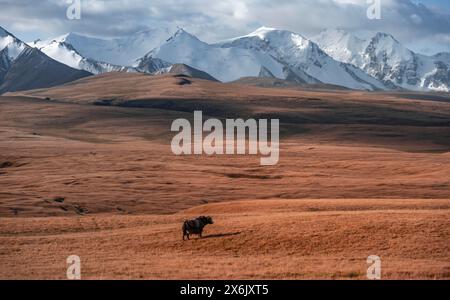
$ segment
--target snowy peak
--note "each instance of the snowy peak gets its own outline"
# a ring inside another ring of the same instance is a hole
[[[317,46],[317,45],[299,34],[285,30],[280,30],[272,28],[263,27],[247,35],[221,42],[215,45],[225,48],[236,48],[249,49],[261,52],[266,53],[283,63],[286,67],[290,66],[298,70],[298,75],[302,77],[302,80],[308,82],[308,78],[305,77],[302,70],[301,65],[303,66],[316,63],[319,64],[316,60],[327,55]],[[318,77],[316,81],[310,83],[317,83],[321,81]]]
[[[3,54],[8,56],[9,60],[15,60],[23,50],[27,48],[28,46],[13,35],[4,29],[5,28],[0,27],[0,51],[4,51]]]
[[[11,34],[2,27],[0,25],[0,38],[6,37],[8,36],[12,36],[12,34]]]
[[[170,72],[173,65],[180,64],[176,69],[188,69],[197,70],[225,82],[237,80],[242,77],[269,77],[314,84],[321,83],[341,86],[352,89],[369,90],[388,89],[431,90],[448,91],[450,88],[450,53],[441,53],[431,57],[417,54],[405,47],[390,34],[379,32],[366,39],[362,39],[346,31],[338,29],[325,30],[318,35],[310,39],[291,31],[267,27],[261,27],[246,35],[211,44],[206,43],[182,28],[148,28],[120,38],[96,38],[77,33],[68,33],[52,39],[35,41],[29,44],[55,60],[72,68],[96,74],[114,71],[157,73]],[[14,61],[28,46],[0,26],[0,78]]]
[[[350,33],[343,30],[335,29],[329,29],[324,31],[312,38],[327,54],[340,61],[354,64],[359,67],[366,62],[363,62],[360,58],[368,53],[375,55],[381,55],[392,61],[405,60],[411,59],[412,52],[395,39],[392,35],[385,33],[379,32],[369,39],[365,40],[361,39]]]
[[[304,37],[299,34],[289,31],[276,29],[274,28],[262,27],[247,35],[231,39],[217,44],[217,45],[226,46],[226,45],[230,46],[232,45],[249,47],[253,41],[255,47],[265,47],[262,45],[270,44],[271,47],[279,47],[288,44],[296,46],[300,48],[305,48],[311,45],[310,41]]]
[[[446,64],[450,67],[450,53],[448,52],[442,52],[433,56],[433,59],[437,60],[435,61],[440,61]]]
[[[169,28],[153,28],[149,29],[145,29],[124,37],[111,39],[107,39],[92,37],[77,33],[70,33],[48,40],[31,43],[33,47],[43,48],[55,41],[67,43],[74,47],[80,55],[87,59],[91,59],[100,62],[108,63],[112,65],[129,66],[133,66],[135,62],[149,51],[165,43],[168,38],[171,37],[174,31]]]
[[[335,60],[320,49],[318,45],[301,35],[290,31],[263,27],[248,35],[225,41],[217,44],[219,46],[223,48],[237,48],[250,49],[265,53],[273,57],[288,69],[290,74],[295,74],[302,81],[310,83],[324,83],[343,86],[348,88],[357,89],[384,89],[383,84],[360,70],[358,70],[351,66],[347,66]]]
[[[106,46],[105,40],[98,39],[85,36],[75,33],[68,33],[51,39],[45,40],[38,40],[34,42],[29,44],[33,47],[44,50],[47,49],[55,48],[59,46],[64,46],[70,45],[71,49],[72,50],[76,49],[77,54],[84,57],[91,58],[90,53],[95,49],[91,49],[91,46],[94,45],[103,47]],[[54,57],[54,58],[58,60],[58,57]],[[100,51],[101,53],[100,49],[96,49]]]
[[[282,30],[274,28],[265,27],[261,27],[253,32],[247,35],[229,40],[230,41],[236,41],[251,40],[255,41],[258,39],[269,43],[273,46],[279,46],[285,43],[294,44],[301,48],[305,48],[309,46],[312,46],[310,40],[299,34],[286,30]]]
[[[27,44],[35,48],[43,48],[51,44],[65,43],[70,44],[76,44],[80,42],[84,42],[84,40],[89,38],[82,35],[75,33],[72,32],[53,38],[45,40],[38,39],[33,42]]]
[[[323,42],[329,43],[331,40],[339,44],[345,43],[346,45],[350,39],[354,37],[354,36],[343,30],[339,29],[326,29],[313,38],[312,40],[319,45]]]
[[[392,35],[387,33],[381,32],[377,32],[372,39],[381,40],[388,40],[398,44],[400,44]]]
[[[40,88],[50,87],[62,84],[91,75],[90,73],[83,71],[73,69],[50,58],[37,49],[29,47],[22,52],[13,63],[4,77],[3,81],[0,85],[0,93],[33,89]]]
[[[245,36],[248,37],[253,37],[255,36],[261,39],[265,39],[265,38],[269,32],[275,31],[278,29],[262,26],[253,32]]]
[[[50,58],[38,49],[29,46],[17,39],[13,44],[18,44],[23,45],[23,49],[15,59],[11,60],[10,56],[5,57],[5,53],[9,53],[11,49],[11,44],[0,51],[0,93],[38,88],[49,87],[65,83],[87,76],[91,75],[91,73],[74,69],[68,66]]]
[[[177,29],[172,36],[173,37],[180,36],[184,35],[191,36],[193,37],[194,36],[184,30],[182,27],[178,27]]]
[[[390,89],[426,90],[431,90],[448,91],[450,86],[449,76],[448,71],[450,67],[446,60],[446,55],[439,55],[432,57],[417,54],[407,48],[391,35],[386,33],[378,32],[370,38],[366,40],[360,39],[347,32],[339,31],[331,31],[327,30],[313,38],[327,54],[339,61],[351,64],[361,69],[371,76],[376,78],[382,82]]]
[[[128,68],[107,63],[84,57],[67,41],[69,41],[68,37],[72,38],[76,35],[70,34],[71,35],[66,35],[58,39],[51,40],[50,42],[39,43],[34,43],[37,49],[38,49],[50,57],[57,61],[75,69],[87,71],[94,74],[100,74],[113,71],[133,71],[132,68]]]
[[[379,32],[371,39],[367,49],[366,50],[367,52],[371,51],[377,55],[382,55],[386,57],[390,62],[395,63],[402,61],[405,61],[413,59],[414,53],[405,47],[395,39],[392,35],[384,33]]]
[[[207,45],[207,44],[201,41],[195,36],[186,31],[182,28],[179,28],[173,35],[166,40],[167,43],[194,43]]]
[[[188,51],[192,51],[194,49],[205,49],[209,45],[201,41],[198,38],[179,27],[176,32],[171,35],[163,44],[153,49],[146,54],[142,58],[138,59],[136,65],[139,70],[152,73],[171,66],[172,64],[183,63],[183,61],[178,61],[176,57],[179,56],[173,51],[178,51],[182,52],[184,48]],[[160,54],[165,51],[165,49],[172,51],[173,52],[165,56]],[[166,59],[171,58],[170,62]],[[164,56],[164,58],[160,57]]]
[[[48,44],[41,47],[35,47],[50,57],[56,60],[73,68],[79,69],[79,63],[83,58],[71,45],[67,43],[62,40],[53,40]]]
[[[158,59],[174,64],[185,64],[191,67],[205,72],[221,81],[232,81],[242,77],[253,76],[257,76],[263,66],[278,77],[284,77],[284,66],[268,54],[258,51],[236,47],[227,48],[208,44],[182,29],[178,29],[163,45],[152,50],[139,61],[139,65],[145,65],[149,60]]]
[[[355,53],[357,54],[362,53],[367,46],[367,42],[354,36],[343,30],[337,29],[328,29],[313,38],[313,41],[323,50],[329,55],[335,59],[342,62],[350,63],[356,65],[360,65],[360,61],[357,61],[358,57]]]
[[[54,39],[54,40],[52,41],[72,43],[71,42],[75,43],[78,41],[83,41],[89,39],[89,37],[76,33],[72,32],[68,32],[70,33],[67,33]]]

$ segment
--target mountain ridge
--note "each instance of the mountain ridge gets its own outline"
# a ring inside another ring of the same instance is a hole
[[[304,79],[304,74],[316,79],[318,82],[327,84],[340,85],[348,88],[373,90],[385,88],[383,84],[379,82],[374,78],[349,65],[336,61],[322,50],[318,45],[300,34],[291,31],[262,27],[247,35],[215,44],[221,47],[237,47],[249,49],[256,49],[268,53],[280,61],[284,62],[293,72]]]
[[[49,57],[39,50],[29,46],[25,43],[1,27],[0,28],[0,94],[7,92],[18,91],[39,88],[50,87],[62,84],[84,77],[92,75],[91,73],[74,69]]]
[[[83,57],[97,61],[116,65],[132,67],[135,66],[136,60],[144,56],[147,52],[165,42],[173,33],[175,29],[165,28],[155,28],[153,29],[141,30],[127,36],[119,38],[105,38],[93,37],[78,33],[70,32],[52,39],[38,40],[29,44],[35,47],[44,47],[50,44],[54,41],[59,42],[64,42],[73,46]]]
[[[375,34],[367,39],[361,39],[350,33],[343,30],[326,30],[312,38],[322,49],[337,60],[354,65],[374,77],[381,81],[390,89],[401,89],[421,91],[441,91],[448,92],[450,89],[450,54],[446,53],[441,53],[434,56],[428,56],[416,53],[404,46],[390,34],[379,32]]]
[[[159,59],[174,64],[180,63],[185,64],[208,73],[213,77],[224,82],[230,81],[244,76],[257,75],[260,71],[262,66],[269,70],[277,77],[285,77],[283,69],[283,65],[270,56],[264,53],[235,48],[231,49],[224,49],[204,42],[193,35],[182,29],[178,29],[164,44],[150,51],[140,60],[138,65],[141,65],[150,59]]]
[[[124,37],[107,39],[94,37],[76,33],[68,33],[52,39],[35,41],[29,44],[37,48],[51,58],[74,69],[87,71],[94,74],[100,74],[110,72],[141,72],[155,74],[167,72],[175,65],[181,64],[206,74],[212,78],[226,83],[248,77],[275,78],[303,84],[324,84],[359,90],[392,90],[437,91],[449,92],[450,88],[450,53],[444,52],[431,56],[415,53],[400,43],[395,37],[388,33],[379,32],[365,39],[340,29],[328,29],[311,38],[307,38],[300,33],[262,26],[249,34],[214,43],[207,43],[182,28],[152,28],[139,31]],[[15,58],[28,46],[0,26],[0,80],[5,76],[7,68],[11,66]]]
[[[125,66],[121,66],[99,61],[89,58],[83,56],[76,50],[74,46],[64,41],[60,41],[52,40],[49,44],[40,46],[34,43],[34,46],[48,56],[62,63],[75,69],[87,71],[94,74],[100,74],[108,72],[115,72],[119,71],[130,72],[137,72],[134,68]]]
[[[2,84],[0,86],[0,93],[34,89],[39,88],[44,88],[59,85],[85,77],[92,75],[91,73],[84,71],[73,69],[50,58],[35,48],[27,48],[15,59],[5,76],[4,76]]]

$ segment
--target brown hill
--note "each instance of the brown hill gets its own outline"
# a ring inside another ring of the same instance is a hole
[[[203,71],[196,69],[185,64],[175,64],[170,67],[169,73],[172,74],[184,75],[190,77],[201,79],[214,81],[218,81],[218,80],[209,74]]]

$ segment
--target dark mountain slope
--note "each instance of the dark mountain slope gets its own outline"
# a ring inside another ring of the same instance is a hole
[[[50,87],[59,85],[85,77],[93,74],[85,71],[74,69],[58,62],[45,55],[40,51],[34,48],[27,48],[16,58],[4,76],[0,86],[0,94],[7,92],[18,91]]]

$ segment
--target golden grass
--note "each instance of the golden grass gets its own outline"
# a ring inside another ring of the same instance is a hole
[[[127,278],[164,279],[329,279],[365,279],[367,266],[366,260],[369,255],[379,255],[382,260],[382,275],[384,279],[450,279],[450,256],[449,249],[450,217],[450,200],[382,200],[378,199],[330,200],[311,200],[257,200],[207,205],[168,216],[123,216],[97,215],[81,217],[21,218],[6,219],[0,225],[0,262],[2,266],[0,278],[65,278],[66,257],[73,254],[81,256],[83,279],[123,279]],[[215,224],[206,227],[203,239],[193,239],[183,242],[181,238],[182,219],[200,214],[208,214],[214,216]]]
[[[382,260],[382,276],[386,279],[450,279],[449,233],[450,179],[450,103],[445,101],[412,100],[401,94],[266,89],[208,82],[194,79],[190,85],[177,85],[177,77],[130,74],[108,74],[85,79],[54,89],[26,92],[27,97],[0,97],[0,278],[65,278],[67,257],[73,254],[81,256],[83,278],[117,279],[121,278],[206,279],[365,279],[368,255],[379,255]],[[206,111],[205,116],[230,117],[281,118],[281,157],[278,166],[261,167],[256,156],[174,156],[170,150],[170,122],[178,117],[190,118],[193,106]],[[206,228],[204,239],[182,242],[181,225],[183,219],[201,214],[212,215],[216,223]],[[142,105],[142,108],[86,105],[102,99],[116,101],[116,105]]]

